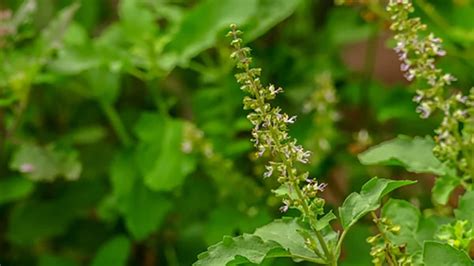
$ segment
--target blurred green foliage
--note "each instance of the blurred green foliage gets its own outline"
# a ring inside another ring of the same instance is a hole
[[[378,12],[383,5],[334,6],[330,0],[132,0],[106,1],[4,0],[0,5],[0,264],[53,266],[191,265],[207,247],[221,240],[224,235],[234,236],[251,232],[280,216],[279,200],[269,192],[277,187],[276,181],[261,178],[265,164],[253,156],[248,123],[241,105],[243,94],[234,82],[230,50],[224,36],[230,23],[238,23],[245,32],[257,63],[264,67],[263,78],[284,87],[286,94],[276,101],[290,113],[297,114],[299,123],[291,127],[292,134],[314,154],[315,160],[308,168],[311,174],[330,184],[324,195],[329,206],[340,206],[346,195],[359,189],[370,175],[415,177],[402,169],[379,166],[365,167],[358,162],[357,155],[372,145],[402,134],[423,136],[431,133],[437,121],[420,121],[410,100],[413,91],[402,81],[395,56],[386,43],[387,29],[384,16]],[[438,63],[459,77],[461,88],[473,83],[474,33],[472,29],[473,1],[433,1],[439,15],[420,8],[419,14],[437,34],[445,39],[449,56]],[[362,163],[394,165],[417,169],[417,159],[430,160],[433,166],[428,172],[445,175],[435,158],[411,156],[430,147],[431,143],[423,138],[410,139],[402,137],[394,141],[416,143],[376,147],[360,156]],[[381,212],[400,213],[394,220],[410,215],[436,229],[438,220],[420,217],[419,206],[435,213],[445,210],[431,202],[430,187],[433,182],[430,175],[419,175],[419,184],[395,194],[414,203],[389,201]],[[368,218],[347,236],[341,260],[343,265],[368,265],[371,260],[365,239],[375,231]],[[410,248],[420,248],[417,243],[432,236],[410,224],[395,240],[408,239]],[[471,193],[463,196],[456,215],[473,222]],[[453,187],[444,192],[442,184],[433,200],[445,205],[454,186],[447,173],[442,182]],[[395,148],[399,158],[383,158],[369,154]],[[291,260],[262,259],[262,265],[294,265]],[[432,242],[433,260],[442,259],[436,256],[439,243]],[[317,92],[335,91],[334,98],[328,99]],[[264,227],[293,222],[289,217]],[[274,242],[265,242],[270,250]],[[260,228],[261,236],[269,233]]]

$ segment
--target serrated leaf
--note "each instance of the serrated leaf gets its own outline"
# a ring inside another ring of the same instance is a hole
[[[381,179],[374,177],[365,184],[363,186],[360,193],[354,192],[347,197],[339,211],[341,223],[344,229],[347,229],[368,213],[377,209],[380,205],[380,201],[385,195],[398,188],[415,183],[415,181],[404,180],[400,181],[396,180]]]
[[[461,197],[459,201],[458,207],[455,211],[454,210],[455,216],[458,220],[466,220],[470,221],[473,226],[474,224],[474,191],[468,191]]]
[[[429,136],[424,138],[418,137],[411,138],[407,136],[400,135],[396,138],[382,143],[373,147],[362,153],[358,157],[361,163],[365,165],[374,165],[378,164],[385,165],[396,165],[404,167],[408,171],[416,173],[431,173],[439,175],[443,175],[447,174],[447,170],[443,164],[434,156],[432,150],[435,144]]]
[[[303,260],[323,264],[324,260],[320,258],[311,250],[305,245],[305,241],[301,233],[308,234],[315,238],[314,234],[306,225],[296,218],[285,218],[280,220],[276,220],[264,226],[257,229],[253,235],[247,234],[235,238],[225,237],[223,241],[213,246],[209,247],[208,251],[203,253],[198,256],[198,261],[193,265],[229,265],[230,262],[233,265],[249,262],[258,264],[262,262],[264,258],[289,257],[296,261]],[[331,230],[324,233],[324,237],[328,243],[334,244],[337,239],[337,234]]]
[[[459,178],[448,175],[447,175],[436,178],[435,184],[432,189],[432,199],[434,203],[444,205],[448,202],[450,195],[454,189],[460,185],[461,183],[461,179]]]
[[[433,241],[426,241],[424,245],[423,254],[423,261],[425,266],[444,266],[448,265],[453,266],[472,266],[473,262],[467,254],[463,251],[457,249],[447,244]]]
[[[158,114],[146,113],[140,119],[135,128],[135,131],[140,140],[135,158],[138,164],[140,173],[144,178],[145,184],[151,189],[157,191],[169,191],[181,185],[188,174],[193,171],[195,164],[195,158],[182,152],[182,136],[183,122],[179,120],[164,117]]]
[[[33,190],[34,186],[33,182],[23,178],[19,177],[13,177],[5,179],[0,179],[0,205],[6,203],[17,200],[26,196],[30,194]]]
[[[224,240],[215,245],[209,247],[207,251],[198,255],[198,261],[193,264],[195,266],[199,266],[228,265],[231,263],[234,265],[249,262],[257,264],[261,263],[264,259],[271,251],[276,252],[281,256],[288,256],[288,253],[283,250],[280,245],[273,241],[265,241],[256,235],[244,234],[244,235],[232,238],[228,236],[224,237]]]
[[[13,169],[22,172],[25,176],[34,181],[52,181],[59,177],[63,177],[68,180],[74,180],[78,179],[82,170],[82,166],[78,159],[78,153],[73,150],[60,149],[51,145],[43,147],[32,144],[22,144],[14,154],[9,166]]]
[[[258,0],[205,0],[199,4],[184,17],[181,24],[176,32],[172,37],[171,41],[165,48],[165,52],[174,58],[180,64],[186,64],[189,59],[197,55],[201,52],[210,47],[216,42],[217,34],[225,31],[231,23],[241,24],[248,20],[256,12]]]
[[[316,236],[302,222],[294,218],[285,218],[280,220],[276,220],[269,224],[257,229],[254,234],[267,241],[274,241],[290,253],[293,258],[297,260],[303,258],[307,260],[320,263],[324,263],[324,261],[305,245],[305,241],[299,232],[303,231],[307,234],[310,234],[316,240]],[[333,242],[338,236],[332,231],[323,237],[329,242]],[[323,252],[322,251],[321,247],[318,248]]]
[[[91,266],[108,266],[112,265],[117,266],[123,266],[127,265],[127,260],[130,254],[131,245],[130,241],[127,237],[123,236],[116,236],[105,243],[100,247],[98,251],[91,264]]]

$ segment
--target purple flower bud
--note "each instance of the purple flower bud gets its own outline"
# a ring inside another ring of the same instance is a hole
[[[441,49],[439,49],[438,51],[437,49],[436,55],[440,56],[441,57],[445,56],[446,55],[446,51]]]
[[[35,169],[34,165],[30,163],[25,163],[21,164],[20,168],[20,172],[25,173],[30,173],[34,171]]]
[[[326,183],[321,183],[317,186],[317,190],[321,191],[322,192],[324,191],[328,184]]]
[[[410,72],[406,72],[404,75],[404,76],[408,81],[412,81],[413,80],[415,76],[412,72],[413,71],[408,71]]]
[[[405,72],[405,71],[409,70],[410,66],[409,64],[404,63],[403,62],[400,66],[401,71]]]

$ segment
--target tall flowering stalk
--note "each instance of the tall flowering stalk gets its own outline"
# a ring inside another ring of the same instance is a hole
[[[435,66],[436,58],[447,55],[442,46],[442,40],[431,33],[422,35],[427,31],[427,26],[421,22],[419,18],[409,18],[414,9],[411,0],[391,0],[387,9],[392,21],[391,30],[396,33],[394,38],[397,42],[395,50],[401,61],[401,69],[405,74],[406,80],[411,81],[418,79],[423,84],[421,89],[417,89],[414,101],[418,104],[417,111],[423,119],[428,118],[434,111],[439,110],[443,113],[442,123],[436,131],[436,145],[434,152],[440,160],[457,169],[463,179],[474,178],[474,138],[472,126],[472,119],[474,112],[474,90],[467,97],[460,92],[452,93],[448,88],[456,79],[450,74]],[[463,183],[467,189],[471,187]]]
[[[260,80],[261,68],[251,68],[252,59],[250,55],[250,48],[242,46],[241,33],[233,23],[228,36],[232,38],[231,45],[234,50],[230,57],[237,61],[237,68],[242,72],[235,75],[241,89],[250,95],[243,98],[244,109],[252,111],[247,117],[254,127],[252,131],[253,142],[259,158],[266,153],[270,154],[272,159],[266,166],[265,178],[275,176],[282,187],[286,188],[286,193],[282,194],[284,204],[280,210],[284,212],[291,208],[297,208],[302,214],[304,219],[310,224],[324,253],[323,255],[318,249],[314,239],[307,238],[308,246],[314,250],[316,254],[330,263],[335,263],[335,257],[329,249],[327,244],[321,233],[316,228],[319,214],[323,214],[324,201],[317,196],[327,185],[310,178],[308,172],[301,172],[297,170],[297,164],[305,164],[309,163],[310,152],[303,149],[302,145],[298,145],[296,139],[291,138],[288,133],[288,125],[294,123],[296,118],[285,113],[278,107],[274,107],[269,102],[284,90],[273,85],[263,86]]]

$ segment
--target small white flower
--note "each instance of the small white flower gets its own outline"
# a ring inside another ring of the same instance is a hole
[[[285,117],[285,118],[284,122],[288,124],[293,124],[296,120],[297,117],[295,116],[291,116],[293,117]]]
[[[264,178],[268,178],[268,177],[272,176],[274,168],[273,170],[273,167],[270,165],[266,165],[265,167],[267,171],[264,174]]]
[[[456,93],[455,99],[459,102],[465,104],[467,102],[468,98],[469,97],[462,95],[464,94],[459,93],[457,95]]]

